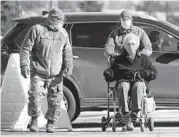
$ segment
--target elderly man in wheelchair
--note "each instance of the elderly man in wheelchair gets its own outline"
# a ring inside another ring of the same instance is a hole
[[[134,127],[131,119],[135,119],[136,118],[138,113],[142,108],[141,109],[142,103],[142,99],[145,94],[149,94],[150,90],[148,85],[149,81],[154,80],[156,77],[157,73],[156,69],[153,65],[152,63],[147,56],[138,52],[139,45],[140,41],[138,36],[133,33],[128,33],[124,38],[123,44],[125,52],[122,54],[117,56],[114,60],[110,67],[106,70],[104,72],[104,76],[107,82],[116,81],[116,94],[118,98],[119,106],[121,112],[123,116],[127,117],[125,124],[123,128],[123,130],[132,131]],[[131,112],[130,110],[128,102],[130,96],[131,100]]]

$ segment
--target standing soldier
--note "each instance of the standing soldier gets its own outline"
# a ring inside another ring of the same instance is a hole
[[[37,124],[37,119],[40,115],[42,111],[41,110],[42,100],[46,93],[46,89],[48,90],[47,97],[48,105],[48,109],[45,117],[47,120],[46,133],[54,133],[54,122],[58,120],[60,115],[61,100],[63,99],[63,74],[65,71],[68,78],[72,73],[73,65],[73,57],[71,43],[70,45],[68,34],[63,27],[65,17],[63,12],[60,10],[52,9],[49,13],[47,20],[41,24],[37,24],[31,27],[24,40],[23,44],[23,48],[21,52],[20,59],[20,63],[21,73],[23,77],[28,78],[28,75],[30,75],[31,87],[28,93],[29,95],[28,113],[31,118],[30,131],[35,132],[39,131]]]
[[[152,53],[152,48],[151,43],[147,35],[144,30],[136,26],[134,26],[132,22],[133,22],[132,16],[130,12],[126,10],[125,10],[121,12],[120,16],[120,20],[121,26],[113,30],[110,34],[108,38],[108,40],[106,44],[105,45],[105,54],[108,56],[116,56],[122,54],[124,50],[123,45],[123,40],[126,34],[130,33],[134,33],[135,34],[139,37],[140,41],[140,45],[139,49],[141,52],[142,53],[148,55],[146,56],[150,56]]]

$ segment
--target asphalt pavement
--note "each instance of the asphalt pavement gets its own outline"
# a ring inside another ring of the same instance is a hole
[[[61,137],[59,136],[68,137],[179,137],[179,110],[161,110],[159,111],[155,111],[152,115],[152,116],[155,120],[155,127],[153,132],[149,131],[149,129],[145,129],[145,131],[141,132],[139,124],[136,124],[135,127],[134,131],[123,132],[121,129],[121,125],[118,125],[116,132],[113,132],[111,127],[107,128],[106,132],[102,132],[101,127],[101,117],[107,115],[107,111],[95,112],[82,112],[78,118],[72,123],[73,130],[70,132],[65,129],[56,129],[56,132],[53,134],[48,134],[45,132],[45,128],[41,128],[39,133],[32,133],[28,131],[16,131],[2,130],[1,132],[1,136],[8,137],[22,137],[20,136],[27,137],[33,137],[42,136],[47,137],[45,136],[56,137]],[[110,114],[113,115],[112,111]]]

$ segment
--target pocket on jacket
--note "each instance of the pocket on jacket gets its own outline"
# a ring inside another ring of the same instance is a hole
[[[55,41],[53,43],[53,48],[56,52],[57,53],[61,52],[59,53],[61,53],[65,44],[65,41],[60,38],[55,38]]]
[[[46,47],[47,46],[49,46],[52,42],[52,38],[49,36],[41,36],[40,39],[40,44]]]

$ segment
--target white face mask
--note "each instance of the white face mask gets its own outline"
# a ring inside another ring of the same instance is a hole
[[[121,20],[121,26],[125,29],[129,29],[131,27],[132,23],[131,19],[127,20],[124,20],[126,21]]]
[[[62,28],[63,26],[63,22],[56,23],[54,24],[55,23],[50,20],[48,20],[53,27],[58,30]]]
[[[58,25],[53,25],[55,28],[59,30],[59,29],[63,27],[63,24],[61,23],[56,24]]]

